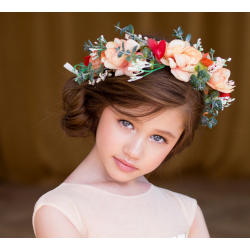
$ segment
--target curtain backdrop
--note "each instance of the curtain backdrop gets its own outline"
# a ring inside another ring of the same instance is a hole
[[[193,145],[162,167],[156,174],[157,178],[172,178],[176,176],[206,176],[212,178],[250,178],[249,158],[250,120],[249,74],[250,38],[250,13],[0,13],[1,33],[0,45],[1,53],[1,77],[0,106],[1,117],[0,130],[0,180],[30,183],[64,180],[86,156],[94,144],[93,138],[67,138],[62,131],[59,124],[59,118],[61,114],[61,89],[66,80],[73,75],[62,67],[67,62],[73,65],[83,61],[83,57],[87,55],[82,46],[88,39],[95,41],[101,34],[109,41],[118,36],[113,25],[120,21],[122,27],[132,23],[137,34],[145,33],[153,31],[170,36],[180,25],[186,34],[191,33],[193,44],[200,38],[205,52],[213,48],[216,56],[224,58],[232,58],[227,67],[231,72],[230,79],[235,81],[236,87],[231,96],[237,99],[230,107],[219,113],[218,124],[211,130],[207,128],[203,129],[202,133],[197,133]]]

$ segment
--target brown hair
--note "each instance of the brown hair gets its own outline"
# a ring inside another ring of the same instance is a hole
[[[84,137],[92,134],[95,137],[100,116],[105,107],[109,107],[125,115],[136,118],[139,117],[145,117],[156,114],[164,109],[181,108],[184,113],[184,130],[178,141],[162,163],[164,163],[175,155],[181,153],[183,149],[191,145],[194,138],[195,132],[198,127],[200,119],[202,115],[204,106],[203,93],[199,91],[194,90],[190,83],[183,82],[176,79],[172,74],[169,67],[165,67],[143,78],[133,82],[128,82],[129,76],[109,77],[94,85],[89,85],[87,81],[80,84],[74,81],[74,77],[68,80],[62,89],[63,109],[66,113],[61,120],[61,126],[67,135],[73,137]],[[134,112],[137,107],[146,107],[139,114]]]

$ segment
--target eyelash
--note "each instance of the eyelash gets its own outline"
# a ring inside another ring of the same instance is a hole
[[[126,129],[130,129],[129,128],[123,125],[123,122],[124,121],[129,122],[132,126],[132,123],[126,120],[122,120],[118,120],[119,124],[122,124],[122,125],[121,126]],[[163,137],[158,135],[156,135],[162,138],[163,140],[163,142],[155,141],[156,142],[160,144],[164,143],[168,144],[167,140]]]

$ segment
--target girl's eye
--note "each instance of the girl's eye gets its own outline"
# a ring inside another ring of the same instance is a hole
[[[160,143],[164,143],[168,144],[166,139],[161,136],[157,135],[155,135],[151,136],[155,138],[154,141],[159,143],[162,144]],[[119,123],[123,125],[122,126],[126,128],[126,129],[130,129],[132,127],[128,127],[131,126],[133,127],[132,123],[128,122],[130,121],[123,120],[119,120]]]
[[[166,139],[161,136],[157,135],[154,135],[152,136],[156,138],[155,142],[156,141],[160,143],[166,143],[167,145],[167,143]]]
[[[130,128],[128,127],[129,125],[133,125],[129,121],[126,121],[126,120],[119,120],[120,123],[122,123],[123,126],[126,128]],[[131,127],[130,127],[131,128]]]

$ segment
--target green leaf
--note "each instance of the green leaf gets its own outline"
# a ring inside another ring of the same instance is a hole
[[[216,101],[212,101],[212,108],[219,111],[222,110],[222,102],[219,100],[214,100]]]
[[[119,52],[121,47],[119,46],[120,47],[116,48],[116,52]]]
[[[194,68],[197,73],[202,70],[204,70],[206,73],[208,69],[207,68],[207,67],[200,62],[194,67],[196,68]]]
[[[216,51],[211,48],[209,52],[209,54],[213,55],[215,52]]]
[[[143,52],[143,56],[146,58],[148,55],[148,49],[145,47],[144,46]]]
[[[122,41],[122,46],[124,52],[125,50],[124,41],[123,43]]]
[[[132,53],[133,55],[135,53],[137,49],[137,45],[136,44],[133,48]]]
[[[182,30],[180,30],[178,33],[179,37],[180,36],[185,32]]]
[[[134,29],[133,25],[129,24],[128,29],[129,32],[133,34],[134,34]]]
[[[190,33],[186,35],[185,40],[186,41],[190,42],[191,38],[191,33]]]
[[[94,75],[92,71],[89,76],[90,81],[92,82],[94,77]]]
[[[181,26],[179,26],[177,30],[178,31],[180,31],[181,30]]]
[[[210,93],[210,97],[213,99],[219,97],[220,95],[218,91],[213,91],[211,92]]]
[[[92,48],[93,46],[93,45],[89,39],[88,41],[91,46]]]
[[[119,21],[116,26],[119,27],[120,23]]]
[[[207,125],[209,120],[208,117],[204,116],[203,115],[200,121],[200,122],[202,126],[206,126]]]
[[[176,36],[176,33],[172,33],[172,36]]]
[[[131,56],[127,56],[126,59],[129,63],[133,58]]]
[[[209,117],[208,126],[210,129],[214,126],[217,125],[218,122],[217,121],[214,117],[211,117],[210,119]]]
[[[210,76],[209,78],[206,77],[201,80],[205,83],[206,83],[210,80]]]
[[[130,50],[127,50],[126,53],[130,54]]]
[[[206,77],[206,72],[204,70],[200,70],[198,73],[198,78],[202,79],[202,78]]]
[[[88,65],[88,72],[90,72],[92,68],[92,64],[91,61]]]
[[[120,36],[122,36],[122,35],[127,29],[127,27],[124,27],[120,32]]]
[[[118,58],[122,57],[123,53],[123,52],[120,51],[117,56]]]

